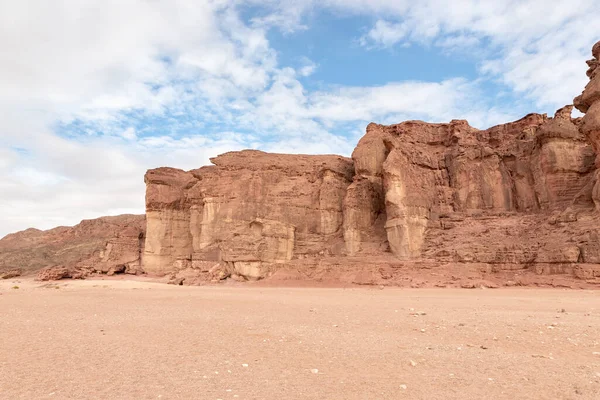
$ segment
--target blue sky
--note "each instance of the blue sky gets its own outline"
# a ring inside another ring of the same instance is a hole
[[[580,93],[587,81],[585,61],[598,37],[596,0],[548,1],[402,0],[166,0],[144,1],[65,0],[58,5],[39,0],[24,2],[0,0],[0,189],[0,235],[33,226],[40,228],[75,224],[82,219],[122,213],[144,212],[144,170],[165,165],[186,169],[204,166],[210,157],[227,151],[249,148],[292,153],[332,153],[349,155],[369,122],[397,123],[410,118],[440,123],[462,118],[481,129],[535,112],[550,114]]]

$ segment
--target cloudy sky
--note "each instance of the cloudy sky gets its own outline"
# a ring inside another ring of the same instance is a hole
[[[144,213],[144,171],[149,168],[167,166],[192,169],[209,163],[208,158],[233,149],[252,148],[278,152],[350,154],[368,122],[394,123],[411,118],[437,122],[466,118],[479,129],[518,118],[530,112],[552,113],[580,93],[587,80],[585,61],[599,38],[597,0],[548,1],[544,0],[419,0],[60,0],[0,1],[0,235],[30,227],[47,228],[78,223],[81,219],[124,213]]]

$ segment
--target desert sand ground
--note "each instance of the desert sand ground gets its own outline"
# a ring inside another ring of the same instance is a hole
[[[48,284],[26,280],[0,281],[0,399],[444,399],[600,399],[600,292],[550,289],[505,289],[491,290],[340,288],[276,288],[253,285],[198,287],[182,287],[139,281],[111,280],[65,281]]]

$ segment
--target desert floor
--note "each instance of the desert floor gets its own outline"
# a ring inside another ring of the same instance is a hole
[[[550,289],[418,289],[261,287],[256,285],[184,287],[141,281],[115,280],[63,281],[49,284],[19,279],[0,282],[0,399],[420,399],[600,399],[600,292]]]

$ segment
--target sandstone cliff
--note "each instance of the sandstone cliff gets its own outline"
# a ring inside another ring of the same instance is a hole
[[[147,273],[162,274],[172,272],[174,268],[193,267],[206,272],[220,261],[230,273],[251,278],[261,278],[269,274],[277,264],[283,264],[304,255],[342,254],[343,246],[341,231],[343,220],[343,200],[353,175],[352,160],[338,156],[308,156],[269,154],[258,151],[248,150],[223,154],[211,160],[215,165],[187,172],[168,168],[151,169],[146,175],[147,193],[146,197],[148,233],[144,258],[144,268]]]

